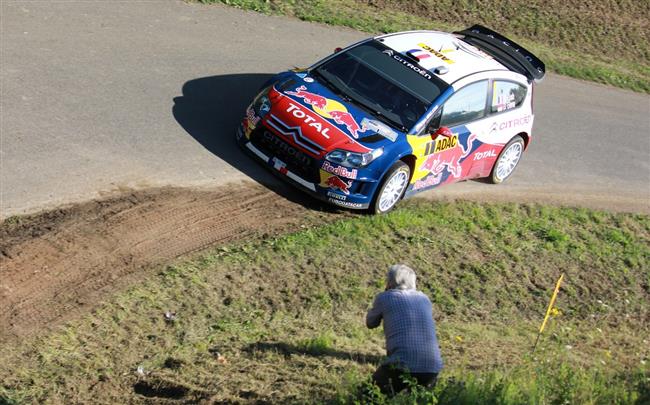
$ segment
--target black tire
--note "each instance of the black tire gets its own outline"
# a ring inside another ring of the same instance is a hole
[[[410,178],[410,169],[408,165],[401,161],[397,161],[388,171],[385,175],[374,197],[373,202],[370,208],[370,212],[376,214],[383,214],[388,212],[393,209],[396,204],[400,201],[403,196],[405,191],[408,186]],[[385,200],[381,197],[386,193],[390,193],[385,196]],[[395,184],[396,181],[401,184]]]
[[[525,146],[523,138],[521,136],[517,135],[508,142],[501,152],[494,165],[489,179],[494,184],[500,184],[509,178],[514,172],[523,154]]]

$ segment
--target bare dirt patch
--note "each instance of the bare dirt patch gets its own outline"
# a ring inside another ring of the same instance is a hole
[[[93,308],[107,294],[142,278],[148,270],[177,257],[215,245],[235,242],[252,236],[291,230],[332,214],[306,208],[260,186],[238,185],[211,191],[171,188],[127,192],[117,196],[24,217],[9,218],[0,225],[0,322],[0,341],[39,333]]]

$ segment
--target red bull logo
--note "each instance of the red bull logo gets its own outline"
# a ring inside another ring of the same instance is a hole
[[[293,95],[299,98],[303,98],[306,103],[312,105],[310,106],[316,107],[322,109],[326,108],[327,103],[328,99],[324,97],[317,94],[306,91],[306,87],[303,85],[296,89],[296,91],[287,91],[286,94]]]
[[[344,194],[349,195],[349,188],[350,188],[352,184],[352,180],[345,182],[338,177],[336,176],[330,176],[325,182],[326,186],[334,190],[339,190],[344,193]]]
[[[365,128],[361,128],[351,114],[346,111],[330,111],[330,114],[336,123],[340,125],[345,125],[347,129],[356,140],[358,137],[358,133],[366,130]]]
[[[367,130],[359,125],[343,104],[335,100],[326,98],[317,94],[306,91],[306,88],[303,84],[294,91],[286,91],[286,93],[302,99],[311,106],[314,111],[323,117],[331,119],[336,123],[340,125],[344,125],[349,133],[357,140],[359,136],[359,132],[364,132]]]
[[[446,168],[454,178],[459,178],[462,172],[462,168],[460,164],[460,160],[465,158],[471,150],[476,135],[472,134],[468,137],[467,146],[465,147],[457,141],[458,136],[454,134],[452,137],[441,135],[436,139],[436,146],[440,140],[441,149],[439,152],[434,151],[425,161],[419,169],[431,172],[435,176],[441,175]],[[448,140],[443,141],[444,137]],[[447,148],[443,148],[446,144]],[[456,140],[451,139],[455,137]]]
[[[434,186],[439,184],[442,178],[442,174],[438,172],[438,174],[431,175],[422,180],[419,180],[415,182],[413,186],[413,190],[418,190]]]
[[[333,165],[327,161],[324,161],[321,167],[321,169],[327,172],[343,177],[350,179],[356,179],[358,171],[357,169],[348,169],[342,166]]]

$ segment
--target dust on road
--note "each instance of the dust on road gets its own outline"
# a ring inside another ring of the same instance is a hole
[[[132,191],[106,199],[89,202],[18,219],[10,219],[0,225],[0,324],[5,326],[0,332],[0,341],[40,333],[94,307],[110,293],[143,278],[149,270],[180,256],[211,246],[244,240],[255,235],[293,230],[335,215],[331,210],[319,211],[317,203],[296,199],[292,201],[261,186],[241,184],[213,190],[199,190],[176,188],[163,188],[145,191]]]

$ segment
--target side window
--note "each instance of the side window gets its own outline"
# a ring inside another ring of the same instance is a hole
[[[451,127],[463,123],[475,120],[485,116],[485,112],[487,99],[488,81],[486,80],[467,85],[452,95],[448,101],[444,104],[441,117],[440,126]]]
[[[490,109],[491,113],[501,112],[517,108],[522,104],[526,96],[527,88],[517,83],[508,81],[493,81],[493,89],[491,105]]]

